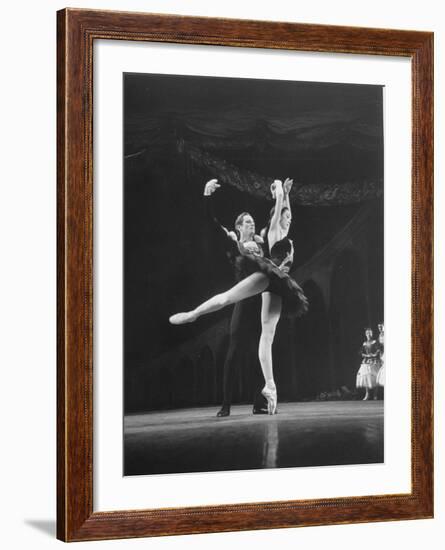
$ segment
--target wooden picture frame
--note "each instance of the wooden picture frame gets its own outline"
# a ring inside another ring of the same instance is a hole
[[[57,13],[58,49],[57,53],[58,87],[57,97],[58,249],[58,303],[57,538],[66,541],[75,541],[261,529],[332,524],[427,518],[433,517],[433,216],[433,34],[428,32],[359,28],[102,11],[66,9]],[[412,491],[406,494],[382,495],[179,508],[93,512],[93,167],[92,144],[93,96],[93,42],[99,40],[146,41],[275,49],[407,57],[412,63],[412,381],[411,471]]]

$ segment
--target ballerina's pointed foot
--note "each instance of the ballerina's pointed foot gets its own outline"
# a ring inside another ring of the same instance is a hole
[[[267,399],[268,413],[269,415],[273,415],[277,413],[277,392],[275,387],[269,387],[265,386],[262,391],[262,395]]]
[[[197,319],[196,315],[192,312],[182,312],[173,315],[169,318],[169,322],[174,325],[179,325],[193,322]]]

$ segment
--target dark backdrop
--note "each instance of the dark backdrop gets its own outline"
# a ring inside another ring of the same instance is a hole
[[[295,182],[292,199],[293,219],[290,235],[295,245],[295,266],[302,265],[335,236],[366,203],[374,208],[369,234],[369,255],[373,255],[374,311],[361,317],[378,322],[383,313],[383,147],[382,87],[374,86],[160,75],[124,74],[124,383],[126,412],[179,405],[171,395],[178,376],[186,382],[196,371],[191,367],[178,374],[179,365],[170,365],[168,372],[158,373],[154,396],[151,370],[158,368],[159,358],[196,340],[209,326],[228,319],[231,310],[218,312],[191,325],[175,327],[169,325],[168,318],[172,313],[192,308],[205,299],[233,284],[232,273],[214,239],[205,216],[202,194],[205,181],[217,176],[223,184],[215,196],[215,208],[222,223],[231,228],[238,213],[246,209],[253,215],[259,228],[265,224],[271,204],[267,187],[274,178],[293,177]],[[318,341],[330,314],[323,310],[324,321],[308,318],[313,330],[305,330],[305,340],[315,355],[327,352]],[[216,401],[220,395],[219,387],[212,398],[200,399],[198,404]],[[195,387],[192,400],[181,401],[183,405],[194,403],[199,392]],[[280,353],[286,354],[285,338],[277,334],[277,342],[284,341]],[[296,397],[305,398],[304,380]],[[200,375],[192,384],[204,385]],[[237,396],[239,402],[248,398],[246,393]],[[227,344],[221,336],[221,351]],[[276,376],[286,380],[286,372]],[[319,298],[313,290],[315,304]]]

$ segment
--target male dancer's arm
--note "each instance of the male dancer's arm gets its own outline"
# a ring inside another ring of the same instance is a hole
[[[212,194],[220,187],[215,178],[206,183],[204,190],[204,198],[207,217],[214,228],[218,239],[221,245],[227,253],[231,253],[236,245],[236,235],[232,232],[231,232],[220,223],[217,218],[214,211]]]

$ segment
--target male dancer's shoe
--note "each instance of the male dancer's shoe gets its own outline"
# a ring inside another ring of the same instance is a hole
[[[230,416],[230,405],[223,404],[221,408],[218,412],[216,416],[219,417],[225,417]]]

